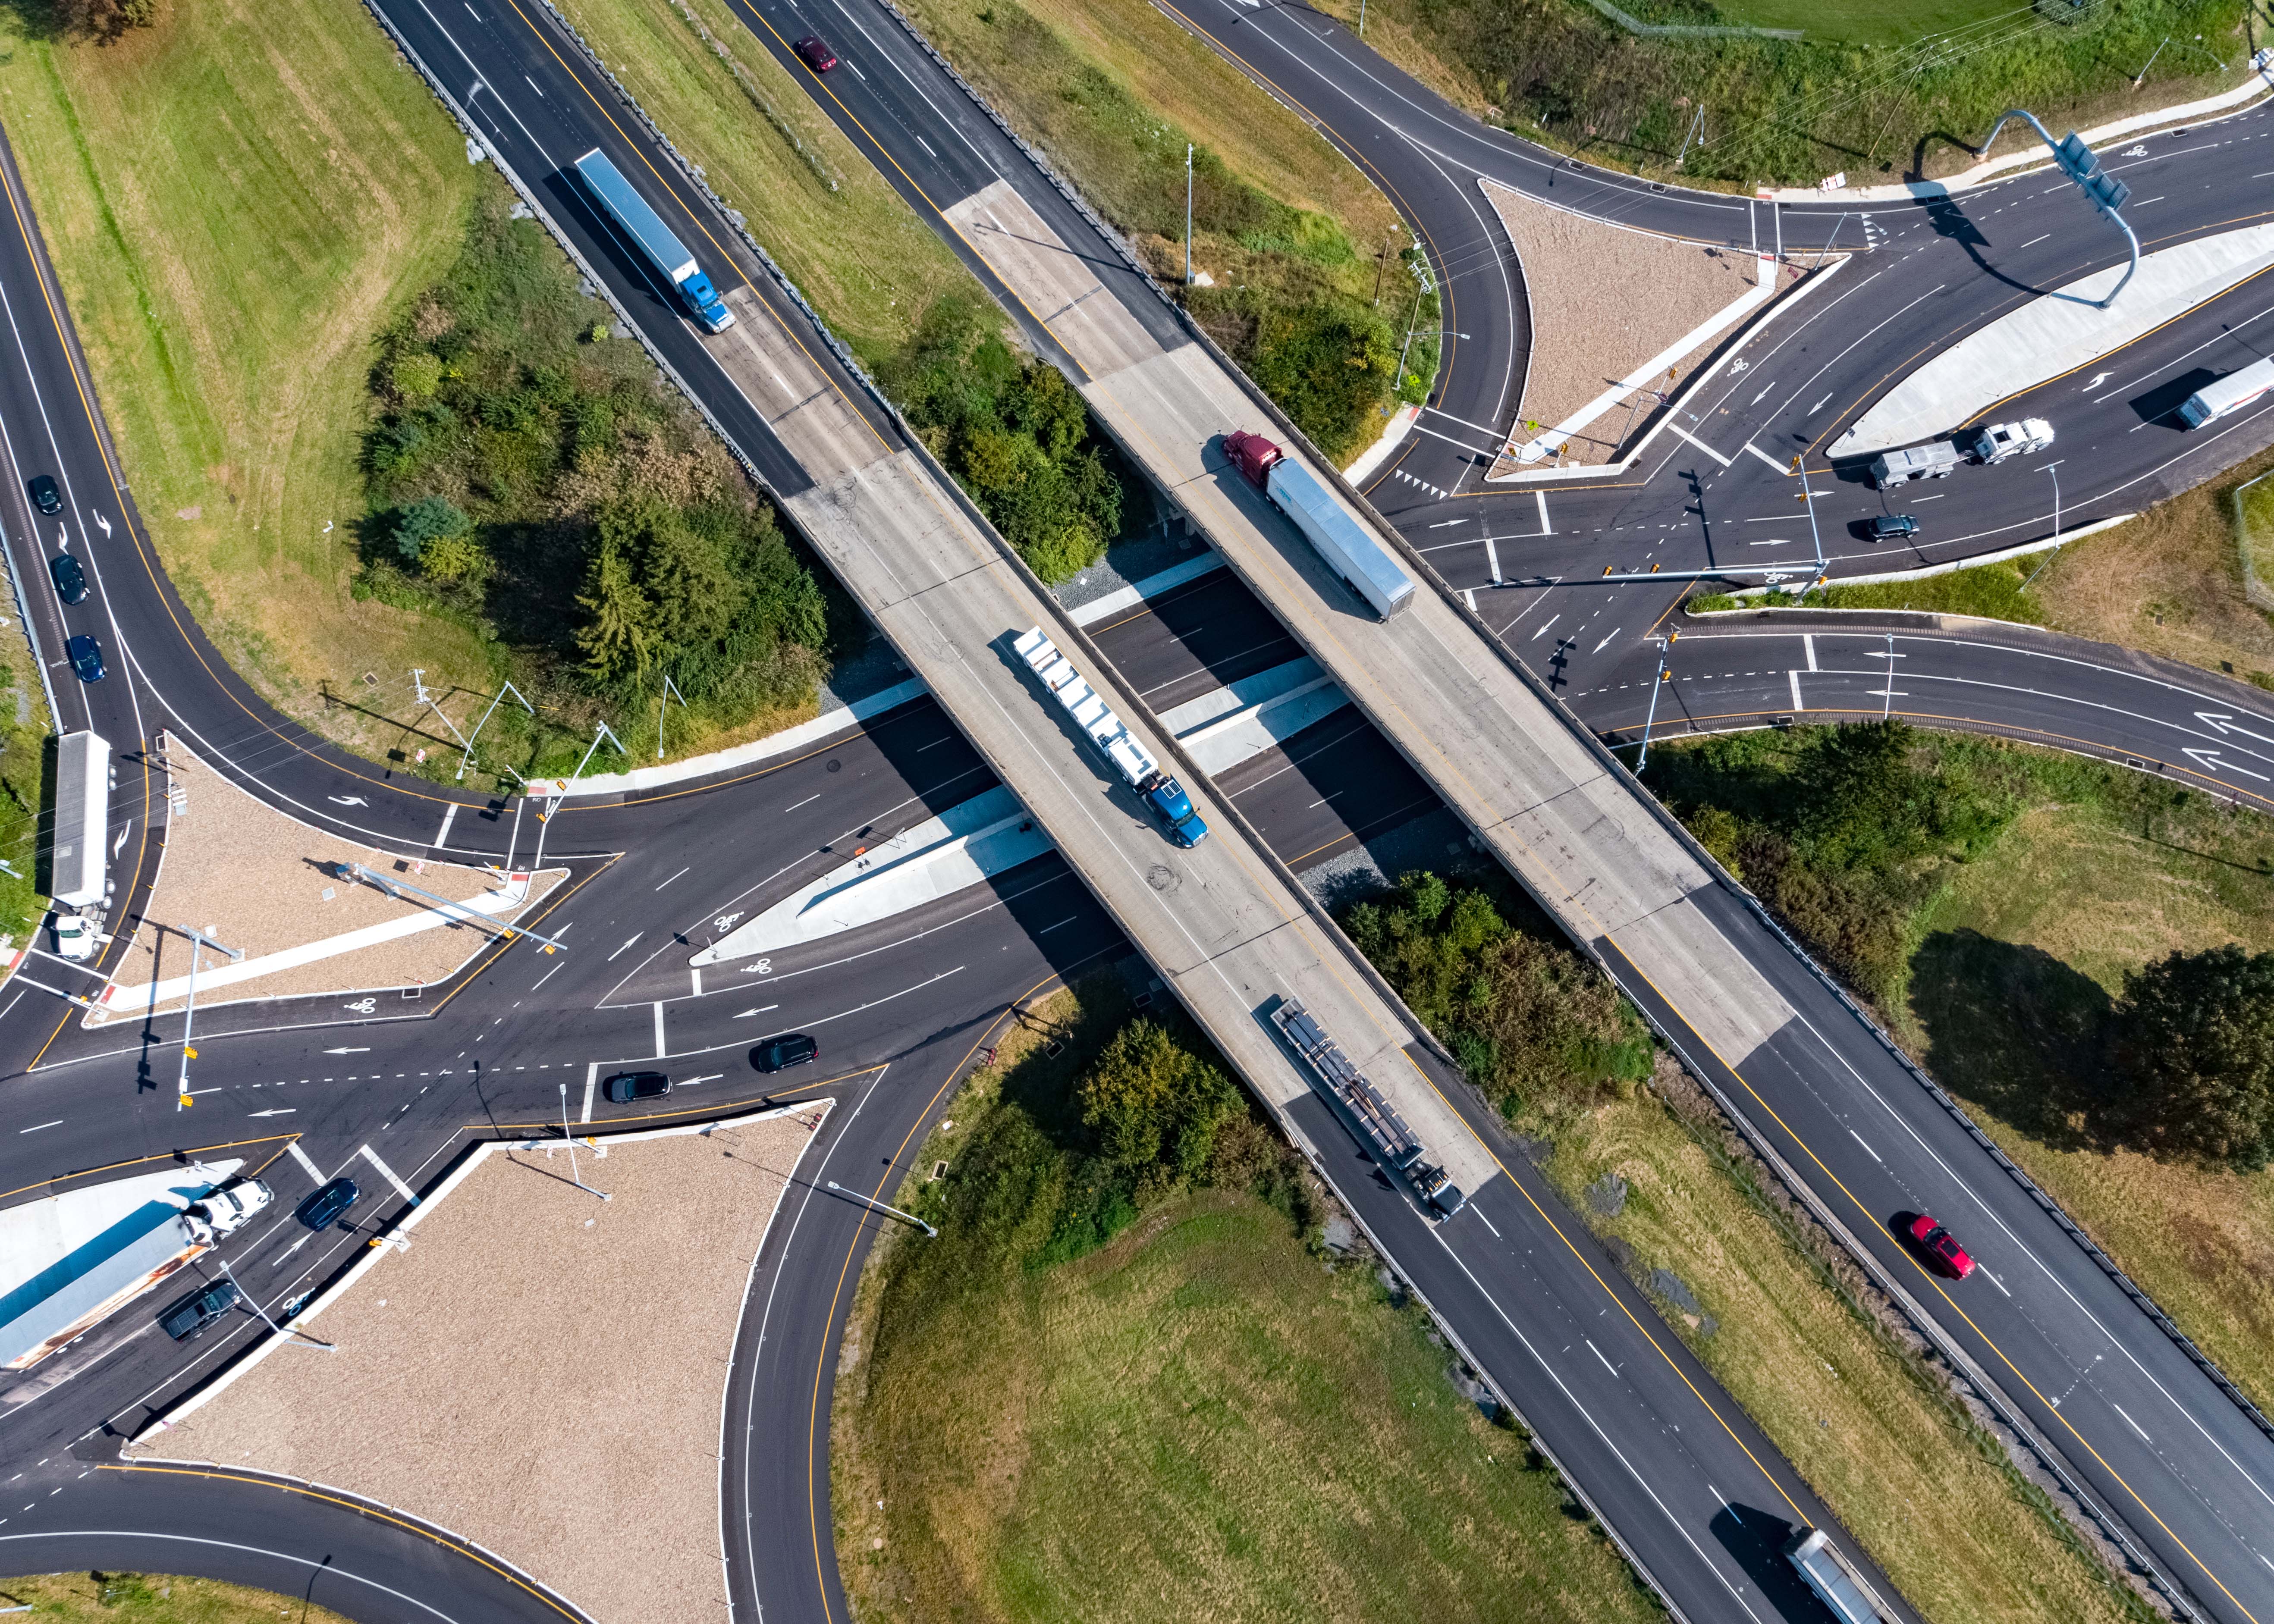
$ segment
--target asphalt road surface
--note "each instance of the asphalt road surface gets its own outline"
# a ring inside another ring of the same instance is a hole
[[[825,1185],[883,1191],[1007,1010],[1067,976],[1126,959],[1126,946],[1053,857],[870,930],[692,984],[684,955],[862,839],[904,826],[991,783],[935,708],[922,701],[798,759],[613,805],[570,802],[543,835],[575,877],[539,924],[569,950],[498,949],[416,1010],[363,1011],[282,999],[213,1012],[192,1110],[175,1109],[177,1030],[87,1034],[29,978],[0,1004],[0,1044],[25,1127],[0,1146],[0,1187],[16,1195],[225,1143],[256,1160],[288,1204],[342,1168],[368,1191],[346,1229],[313,1236],[279,1215],[231,1244],[229,1263],[275,1307],[328,1279],[403,1209],[403,1193],[434,1177],[470,1134],[541,1132],[586,1110],[595,1070],[660,1059],[681,1079],[674,1114],[712,1116],[769,1097],[742,1052],[772,1030],[811,1030],[825,1051],[814,1076],[779,1093],[840,1101],[755,1275],[729,1395],[726,1510],[732,1595],[796,1617],[842,1617],[825,1514],[827,1374],[850,1283],[877,1217]],[[1888,1056],[1833,1094],[1819,1080],[1871,1047],[1830,991],[1788,957],[1758,961],[1805,1018],[1738,1073],[1693,1053],[1700,1074],[1773,1116],[1788,1157],[1853,1193],[1846,1222],[2007,1386],[2049,1433],[2090,1486],[2217,1617],[2264,1612],[2266,1442]],[[1774,1550],[1793,1523],[1831,1521],[1454,1081],[1440,1080],[1507,1169],[1453,1223],[1435,1228],[1361,1165],[1333,1169],[1357,1209],[1691,1618],[1811,1617]],[[114,676],[58,692],[65,725],[92,724],[122,750],[115,916],[132,912],[147,883],[147,810],[157,786],[138,752],[165,725],[275,805],[413,855],[448,836],[450,853],[526,861],[535,841],[519,803],[451,794],[334,751],[263,707],[205,643],[164,581],[120,481],[12,168],[4,171],[19,226],[0,245],[11,353],[0,350],[0,423],[15,478],[0,508],[49,658],[68,630],[103,635]],[[0,1455],[55,1502],[24,1530],[78,1561],[284,1578],[350,1547],[360,1572],[388,1552],[373,1519],[267,1486],[155,1487],[138,1473],[79,1475],[252,1338],[249,1318],[178,1350],[154,1334],[140,1304],[0,1395]],[[766,480],[787,493],[804,477],[559,171],[597,144],[787,326],[800,317],[562,36],[542,21],[470,7],[461,21],[402,0],[381,8],[431,67],[478,79],[473,116]],[[857,5],[749,10],[759,39],[824,31],[852,67],[816,90],[927,214],[1004,174],[1073,242],[1089,228],[885,12]],[[1227,786],[1290,861],[1312,862],[1436,809],[1386,743],[1344,712],[1227,776]],[[1162,705],[1291,655],[1266,611],[1219,579],[1097,631],[1111,657]],[[2035,700],[2005,681],[2001,731],[2064,730],[2120,756],[2152,736],[2136,672],[2072,673]],[[550,1603],[417,1531],[400,1535],[444,1617],[522,1617]],[[1886,1216],[1922,1201],[1962,1224],[2004,1296],[1946,1292],[1885,1233]],[[1576,660],[1639,649],[1638,629],[1573,658],[1561,674],[1588,721],[1630,730],[1627,688]],[[1525,160],[1603,208],[1743,212],[1743,205],[1653,194]],[[1502,402],[1526,335],[1458,351],[1451,378]],[[98,590],[75,610],[45,598],[31,538],[83,556]],[[234,1518],[239,1492],[260,1500],[261,1552],[190,1545]],[[1171,339],[1178,319],[1133,274],[1114,272],[1113,292]],[[1879,234],[1929,248],[1974,234],[1916,211]],[[64,484],[65,514],[35,525],[21,483],[41,470]],[[1995,525],[2007,480],[1999,469],[1967,486],[1968,525]],[[1973,305],[1934,313],[1952,333],[2014,292],[1977,267]],[[2274,724],[2215,691],[2218,739]],[[1350,1154],[1349,1139],[1319,1106],[1302,1125],[1331,1154]],[[183,1541],[163,1564],[139,1554],[126,1529]],[[1820,703],[1854,698],[1843,644]],[[2156,700],[2172,724],[2207,686]],[[593,1101],[594,1125],[648,1119]],[[1476,269],[1486,282],[1510,270],[1497,248]],[[1863,380],[1878,351],[1834,363]],[[1730,899],[1732,938],[1758,934]],[[1730,668],[1771,670],[1767,650]],[[2262,760],[2229,742],[2222,763]]]

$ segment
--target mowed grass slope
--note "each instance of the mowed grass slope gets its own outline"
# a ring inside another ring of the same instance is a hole
[[[1966,865],[1918,927],[1902,1034],[1988,1131],[2262,1407],[2274,1406],[2274,1169],[2253,1175],[2201,1169],[2088,1144],[2065,1102],[2093,1086],[2105,1059],[2097,1034],[2127,970],[2169,953],[2237,942],[2255,952],[2274,949],[2274,828],[2264,819],[2111,767],[2061,761],[2040,770],[2070,781],[2023,814],[1987,861]]]
[[[1447,1381],[1449,1354],[1432,1342],[1419,1311],[1390,1307],[1367,1271],[1329,1272],[1304,1249],[1282,1214],[1247,1196],[1208,1192],[1169,1200],[1097,1254],[1025,1276],[1005,1295],[974,1294],[926,1317],[924,1341],[889,1344],[850,1416],[841,1396],[833,1437],[840,1560],[864,1618],[1118,1621],[1221,1619],[1639,1620],[1659,1616],[1602,1536],[1567,1514],[1553,1472],[1527,1467],[1523,1440],[1490,1425]]]
[[[1679,1078],[1660,1085],[1675,1105],[1693,1100],[1697,1132],[1649,1092],[1604,1104],[1562,1124],[1547,1171],[1577,1211],[1586,1212],[1586,1186],[1614,1173],[1630,1186],[1622,1212],[1593,1226],[1634,1249],[1632,1269],[1699,1357],[1861,1541],[1923,1617],[1939,1624],[2145,1619],[2142,1605],[2093,1558],[1955,1402],[1872,1325],[1831,1270],[1815,1259],[1721,1146],[1710,1109]],[[1653,1280],[1656,1269],[1671,1270],[1703,1312],[1692,1313]],[[1776,1500],[1761,1509],[1788,1517],[1791,1509]]]
[[[691,162],[697,163],[839,335],[873,368],[905,348],[923,312],[945,292],[983,298],[981,288],[930,226],[909,209],[734,12],[718,0],[566,0],[562,11]]]
[[[289,713],[315,713],[320,680],[345,691],[368,670],[395,684],[421,665],[430,679],[483,687],[489,666],[474,635],[457,626],[350,599],[350,525],[365,509],[357,460],[373,337],[407,293],[433,279],[457,249],[474,179],[461,136],[360,6],[300,0],[200,0],[163,5],[155,25],[105,47],[59,41],[27,29],[23,12],[0,11],[0,107],[137,500],[170,575],[225,654]]]

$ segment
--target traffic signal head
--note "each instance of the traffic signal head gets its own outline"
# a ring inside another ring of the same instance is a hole
[[[2055,156],[2063,171],[2072,179],[2082,184],[2098,170],[2098,160],[2079,135],[2072,131],[2055,148]]]

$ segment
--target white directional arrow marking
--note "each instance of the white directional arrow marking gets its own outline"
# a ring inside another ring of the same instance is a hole
[[[117,856],[126,840],[131,831],[131,822],[123,827],[114,843],[111,854],[114,859]]]
[[[248,1113],[249,1117],[263,1118],[285,1114],[297,1114],[297,1108],[271,1108],[259,1112]]]
[[[364,806],[368,804],[365,798],[358,796],[342,797],[338,796],[328,796],[327,799],[336,804],[346,806]]]
[[[95,522],[108,538],[113,530],[110,523],[103,515],[98,511],[94,515]]]
[[[734,1018],[737,1019],[748,1018],[779,1008],[779,1004],[760,1007],[743,1011]]]
[[[2082,392],[2088,393],[2097,387],[2108,378],[2112,375],[2111,372],[2103,371],[2097,373],[2084,387]]]
[[[2196,711],[2196,717],[2223,735],[2236,734],[2262,743],[2274,745],[2274,736],[2259,733],[2235,725],[2232,714]]]
[[[370,1052],[368,1047],[359,1048],[343,1047],[326,1049],[322,1052],[328,1055],[344,1055],[357,1053]]]
[[[2274,782],[2274,778],[2224,761],[2218,751],[2188,748],[2183,752],[2215,774],[2222,770],[2236,772],[2263,782]]]

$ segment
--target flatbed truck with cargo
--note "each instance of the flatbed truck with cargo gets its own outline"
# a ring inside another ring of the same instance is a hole
[[[1426,1147],[1379,1088],[1346,1056],[1320,1023],[1298,999],[1284,998],[1270,1014],[1274,1025],[1301,1061],[1312,1084],[1324,1093],[1347,1126],[1380,1167],[1404,1179],[1424,1203],[1441,1218],[1450,1218],[1465,1205],[1465,1194],[1452,1183],[1443,1169],[1428,1161]]]

